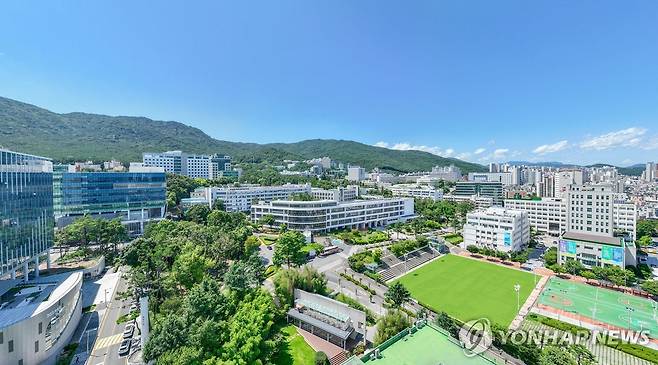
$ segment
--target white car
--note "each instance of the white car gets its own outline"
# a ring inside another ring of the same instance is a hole
[[[119,356],[127,356],[129,353],[131,344],[131,340],[127,339],[126,339],[122,341],[118,351]]]

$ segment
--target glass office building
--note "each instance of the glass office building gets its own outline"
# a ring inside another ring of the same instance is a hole
[[[476,196],[493,198],[493,205],[502,206],[504,189],[503,188],[503,184],[499,182],[481,182],[470,181],[466,182],[457,182],[453,195],[460,196]]]
[[[0,149],[0,276],[13,271],[22,265],[52,247],[54,222],[53,209],[53,173],[51,161],[45,158]]]
[[[135,235],[142,234],[147,223],[164,218],[166,201],[166,178],[164,172],[68,172],[68,167],[59,165],[55,167],[53,186],[54,185],[55,216],[57,227],[61,228],[71,223],[76,219],[88,214],[94,218],[104,218],[108,219],[121,218],[123,224],[127,226],[129,233]]]

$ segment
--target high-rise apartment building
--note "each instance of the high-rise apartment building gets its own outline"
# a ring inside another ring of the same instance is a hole
[[[350,166],[348,169],[347,180],[353,182],[358,182],[362,181],[366,179],[366,173],[364,168],[357,166]]]
[[[16,269],[22,267],[25,280],[30,260],[35,259],[35,267],[38,267],[39,255],[46,253],[53,243],[54,226],[53,209],[53,174],[51,161],[45,158],[0,149],[0,276],[9,273],[15,278]],[[38,276],[38,269],[34,272]]]
[[[231,157],[222,155],[198,155],[185,153],[181,151],[169,151],[162,153],[143,153],[143,167],[163,167],[165,172],[187,176],[193,178],[204,178],[209,179],[223,177],[228,172],[232,170]]]

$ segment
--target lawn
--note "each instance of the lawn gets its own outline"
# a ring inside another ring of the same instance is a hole
[[[517,300],[514,288],[514,284],[520,284],[520,304],[523,304],[535,286],[535,275],[525,272],[454,255],[447,255],[417,269],[397,280],[405,285],[413,297],[422,304],[436,311],[443,311],[460,320],[465,321],[481,318],[486,318],[501,325],[508,326],[517,314]]]
[[[280,343],[280,353],[274,361],[274,365],[309,365],[314,364],[315,358],[315,351],[307,344],[302,336],[297,332],[296,327],[292,325],[288,325],[281,330],[286,335],[285,342]]]
[[[443,236],[443,237],[446,241],[452,244],[458,244],[462,242],[463,242],[463,238],[461,235],[457,234],[450,234]]]

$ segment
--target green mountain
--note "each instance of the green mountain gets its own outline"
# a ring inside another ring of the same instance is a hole
[[[181,150],[192,153],[218,153],[231,155],[236,162],[266,162],[277,163],[286,159],[301,160],[327,156],[342,162],[359,165],[369,169],[377,167],[392,171],[406,172],[428,170],[437,165],[442,166],[453,164],[459,167],[465,172],[485,170],[483,166],[451,158],[444,158],[422,151],[397,151],[345,140],[308,140],[295,143],[258,144],[223,141],[212,138],[199,129],[174,121],[157,121],[142,117],[112,116],[83,113],[58,114],[32,105],[0,97],[0,146],[17,151],[49,157],[64,162],[85,160],[102,161],[113,159],[124,161],[140,161],[143,152],[157,152],[171,150]]]

